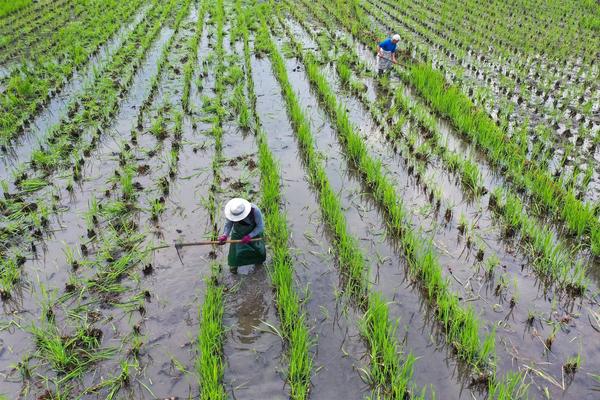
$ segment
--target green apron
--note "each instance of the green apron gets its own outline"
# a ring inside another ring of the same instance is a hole
[[[266,248],[263,240],[252,242],[248,244],[238,243],[234,243],[230,244],[228,259],[229,266],[234,267],[253,264],[259,264],[264,262],[266,258]],[[231,240],[240,240],[254,229],[256,225],[250,225],[242,223],[234,223],[231,235]],[[257,238],[262,237],[262,233],[255,237]]]

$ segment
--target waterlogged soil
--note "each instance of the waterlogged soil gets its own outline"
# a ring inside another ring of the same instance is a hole
[[[499,372],[514,368],[513,357],[519,367],[527,364],[537,369],[542,368],[561,377],[562,363],[579,351],[573,342],[585,337],[594,337],[595,331],[587,322],[587,308],[596,304],[585,301],[576,306],[551,294],[545,296],[540,291],[534,276],[522,268],[527,264],[526,258],[520,254],[515,243],[504,243],[499,228],[494,226],[490,213],[479,203],[473,203],[463,196],[454,179],[447,177],[438,182],[444,189],[444,198],[450,197],[449,204],[454,204],[455,218],[448,224],[441,215],[433,212],[424,193],[419,188],[417,182],[407,174],[406,167],[400,158],[381,145],[385,140],[372,125],[367,114],[354,98],[339,92],[338,97],[348,108],[352,122],[359,127],[375,157],[381,159],[391,175],[397,179],[405,205],[414,212],[413,224],[423,229],[425,237],[432,237],[446,274],[463,300],[470,303],[477,302],[475,307],[485,321],[496,321],[499,327],[498,338],[507,347],[497,351],[501,361]],[[493,253],[499,258],[502,272],[498,273],[496,280],[485,280],[479,270],[481,265],[475,258],[475,253],[466,246],[464,237],[457,231],[456,216],[462,213],[477,222],[476,228],[485,245],[485,254]],[[591,382],[582,370],[575,378],[575,383],[564,393],[585,393],[591,388]],[[544,347],[540,339],[550,336],[557,321],[561,321],[561,330],[556,335],[552,354],[548,357],[542,354]],[[529,337],[523,334],[523,324],[532,312],[547,320],[535,329],[528,331]],[[535,310],[520,306],[512,309],[509,304],[512,296],[518,303],[536,304]],[[324,151],[329,162],[337,151],[327,147]],[[305,46],[310,48],[314,43],[300,34]],[[334,84],[336,80],[335,74],[328,69],[329,82]],[[595,367],[593,361],[583,369],[592,372]],[[298,70],[298,65],[289,65],[288,70]],[[559,395],[564,395],[551,386],[550,391]],[[308,87],[300,88],[299,93],[308,93]],[[371,220],[376,221],[384,217],[375,215]],[[393,282],[393,279],[382,279],[382,282]],[[514,348],[519,348],[520,354],[515,354]],[[499,294],[496,288],[502,284]],[[296,26],[295,34],[301,33]],[[538,366],[548,361],[548,365]],[[349,185],[343,184],[345,190]]]
[[[43,142],[49,130],[66,117],[69,106],[101,73],[111,59],[113,54],[121,47],[123,41],[144,17],[149,9],[147,5],[141,8],[135,15],[132,23],[125,25],[119,29],[115,36],[101,46],[98,51],[90,59],[82,71],[76,71],[63,88],[55,95],[49,101],[42,111],[38,113],[9,149],[0,159],[3,167],[0,171],[0,180],[5,180],[12,184],[12,174],[14,167],[28,161],[33,151],[39,147],[39,143]],[[161,33],[158,42],[164,44],[169,36],[169,32],[166,30]],[[133,90],[137,90],[138,86],[132,86]]]
[[[404,260],[390,242],[385,240],[385,221],[369,201],[355,173],[348,169],[342,151],[337,140],[337,133],[328,120],[311,90],[302,67],[294,60],[288,60],[287,65],[291,83],[299,97],[299,101],[309,116],[317,148],[324,157],[325,167],[331,186],[339,195],[350,233],[358,240],[371,271],[371,280],[390,304],[391,319],[401,321],[397,333],[397,341],[407,343],[402,350],[406,355],[409,351],[426,361],[416,369],[414,381],[421,387],[432,384],[436,393],[446,393],[452,398],[459,398],[461,394],[461,385],[455,378],[444,351],[439,351],[431,341],[430,328],[424,331],[414,328],[416,324],[415,317],[423,318],[419,296],[413,291],[404,287],[406,283],[404,276]],[[400,286],[403,290],[398,292],[396,285]],[[419,327],[424,325],[425,321],[420,321]],[[387,286],[379,284],[386,281]]]
[[[507,240],[488,207],[488,196],[473,200],[436,159],[427,168],[428,179],[443,189],[441,211],[435,211],[421,182],[410,173],[404,159],[393,150],[358,100],[341,89],[334,67],[322,68],[367,144],[371,156],[382,161],[406,208],[411,211],[411,222],[435,248],[447,278],[465,306],[473,306],[480,318],[483,334],[496,327],[499,376],[516,368],[527,372],[527,382],[532,382],[531,395],[542,399],[546,390],[555,399],[596,399],[597,384],[593,378],[600,368],[600,349],[595,321],[599,276],[590,274],[594,281],[586,298],[575,301],[542,291],[518,238]],[[144,111],[143,126],[136,145],[130,141],[142,103],[147,97],[164,46],[175,32],[166,25],[156,38],[124,99],[114,122],[84,166],[82,181],[71,194],[66,190],[67,180],[57,174],[54,188],[31,196],[40,201],[52,192],[60,196],[61,212],[51,219],[50,235],[23,267],[24,283],[3,306],[0,328],[0,392],[11,398],[35,398],[46,390],[37,378],[27,393],[19,395],[25,384],[14,367],[33,349],[33,339],[26,329],[40,321],[44,287],[56,296],[65,294],[65,284],[75,273],[67,263],[65,248],[76,250],[87,241],[84,215],[94,198],[100,199],[110,186],[109,179],[119,167],[118,153],[130,142],[139,172],[135,179],[143,188],[137,198],[139,227],[147,245],[206,239],[211,228],[205,202],[213,177],[214,139],[201,107],[203,95],[214,96],[214,73],[203,79],[198,69],[211,48],[207,27],[202,38],[191,93],[192,114],[184,118],[182,143],[176,176],[170,179],[165,211],[157,221],[150,220],[149,202],[160,196],[158,180],[167,174],[172,137],[160,142],[148,132],[156,117],[163,115],[172,134],[173,112],[179,111],[184,77],[176,72],[199,14],[195,2],[177,34],[150,110]],[[310,333],[314,339],[311,398],[363,399],[371,389],[361,378],[369,368],[368,350],[359,332],[361,313],[341,298],[340,273],[332,252],[331,237],[323,223],[317,196],[309,183],[279,87],[267,58],[252,58],[258,113],[270,147],[280,164],[283,206],[287,215],[297,290],[301,295]],[[123,283],[129,290],[114,300],[123,302],[137,293],[147,293],[143,312],[96,306],[97,296],[90,296],[91,307],[101,315],[102,345],[120,348],[119,353],[84,376],[81,384],[90,386],[119,372],[119,363],[131,355],[130,332],[140,330],[143,342],[138,357],[142,371],[120,395],[130,398],[197,398],[199,385],[194,371],[197,354],[198,311],[204,299],[204,279],[210,275],[213,247],[156,250],[142,273],[139,267]],[[485,398],[471,386],[469,371],[449,351],[417,284],[406,275],[406,262],[386,229],[385,217],[345,158],[334,127],[312,91],[301,62],[290,58],[286,62],[291,83],[307,116],[331,184],[338,193],[350,232],[356,237],[367,259],[373,286],[388,302],[392,319],[400,321],[396,334],[404,355],[409,352],[416,356],[414,381],[419,387],[431,385],[438,398]],[[227,271],[227,247],[218,248],[216,261],[223,266],[221,282],[225,289],[225,385],[230,397],[238,399],[288,399],[286,349],[277,332],[278,317],[267,265],[240,268],[236,276]],[[0,179],[11,181],[13,166],[27,160],[49,129],[66,114],[67,105],[94,79],[148,9],[142,7],[132,23],[122,28],[38,115],[9,158],[4,156]],[[240,195],[259,203],[260,197],[255,136],[238,129],[234,117],[224,125],[221,187],[218,193],[219,211],[229,198]],[[471,153],[473,149],[442,119],[436,119],[452,150]],[[472,230],[485,252],[481,263],[457,223],[463,213],[473,224]],[[488,190],[505,182],[488,169],[484,158],[473,152]],[[574,376],[564,373],[563,363],[580,352],[583,364]],[[371,78],[364,78],[370,100],[387,95]],[[492,279],[483,274],[483,263],[494,254],[500,261]],[[318,48],[299,25],[288,22],[307,48]],[[68,317],[61,310],[55,323],[68,332]],[[358,45],[360,57],[371,65],[373,59],[370,50]],[[226,38],[225,49],[240,54],[241,44],[233,45]],[[91,278],[95,271],[80,268],[76,276]],[[52,375],[44,366],[34,372]],[[452,216],[444,218],[445,209],[452,208]],[[66,302],[65,313],[77,305]],[[167,101],[173,106],[167,111],[161,108]],[[202,78],[203,90],[195,85]],[[416,98],[408,87],[407,96]]]
[[[173,32],[170,27],[165,26],[151,47],[141,67],[135,76],[132,88],[121,105],[113,127],[107,131],[98,150],[92,154],[91,158],[85,165],[83,183],[70,194],[65,190],[65,184],[58,181],[57,185],[62,202],[64,212],[53,224],[53,235],[44,242],[43,251],[32,260],[28,260],[24,266],[25,277],[30,283],[25,285],[20,297],[15,297],[9,302],[4,302],[5,315],[21,327],[26,328],[40,317],[39,301],[41,300],[38,286],[43,285],[50,290],[56,290],[59,295],[63,293],[65,283],[69,275],[70,268],[67,264],[63,249],[67,246],[77,251],[79,244],[87,241],[85,237],[86,229],[82,215],[86,211],[91,199],[100,197],[109,186],[106,179],[119,167],[115,155],[124,141],[128,140],[129,134],[134,127],[139,107],[148,94],[151,79],[157,73],[157,61],[167,40]],[[1,331],[3,347],[2,357],[3,373],[7,378],[2,385],[2,393],[11,393],[16,397],[23,384],[12,367],[31,349],[31,336],[23,330],[13,328]],[[113,345],[120,343],[119,332],[130,327],[127,319],[120,317],[113,320],[113,329],[104,331],[104,342]],[[114,360],[106,363],[109,367],[99,368],[97,372],[103,371],[110,376],[116,365]],[[181,293],[171,285],[161,285],[168,292]],[[182,306],[187,303],[181,299],[175,303]],[[85,377],[83,382],[90,382],[89,377]],[[157,293],[157,300],[161,298],[161,293]],[[81,275],[91,275],[83,271]],[[191,278],[185,282],[194,282]]]
[[[287,114],[280,87],[272,74],[271,64],[268,60],[252,58],[253,80],[261,84],[256,86],[257,111],[268,140],[269,147],[278,161],[282,178],[282,195],[290,233],[290,244],[293,256],[298,290],[303,294],[305,289],[308,297],[304,304],[310,330],[316,339],[316,347],[312,349],[314,363],[311,392],[311,398],[329,398],[362,399],[370,388],[359,378],[358,371],[367,367],[364,360],[367,351],[358,331],[357,321],[359,317],[358,312],[340,298],[341,290],[338,272],[328,236],[323,224],[317,199],[306,179],[294,132],[288,119],[280,117]]]

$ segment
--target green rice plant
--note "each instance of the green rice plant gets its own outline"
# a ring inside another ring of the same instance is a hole
[[[244,91],[244,86],[241,84],[239,84],[235,87],[233,95],[232,104],[233,108],[238,116],[238,123],[241,128],[246,130],[250,128],[250,115],[248,107],[246,103],[246,97]]]
[[[194,69],[198,55],[198,48],[204,29],[204,18],[206,11],[206,2],[201,2],[197,22],[195,29],[195,33],[188,42],[188,46],[186,57],[187,59],[183,69],[184,79],[183,94],[182,92],[181,102],[183,110],[188,113],[191,111],[190,108],[189,100],[191,88],[191,83]]]
[[[50,183],[46,180],[42,178],[29,178],[31,179],[26,179],[19,182],[19,188],[25,192],[34,192],[39,190],[49,185]]]
[[[369,309],[371,299],[367,297],[365,283],[365,260],[354,238],[348,233],[345,218],[336,193],[332,189],[329,183],[320,159],[314,149],[313,137],[306,117],[298,102],[296,95],[289,82],[284,61],[269,35],[264,15],[270,15],[265,5],[261,17],[261,25],[258,35],[262,37],[261,41],[268,46],[267,53],[270,54],[273,71],[280,84],[290,117],[296,133],[298,141],[311,183],[316,189],[319,195],[319,203],[326,223],[330,228],[335,238],[335,250],[341,263],[344,267],[342,271],[346,291],[360,306]],[[409,357],[404,372],[400,373],[399,368],[389,378],[378,374],[376,385],[386,385],[376,390],[392,391],[403,394],[410,386],[407,381],[412,373],[412,364]],[[384,326],[389,327],[387,334],[379,331],[381,325],[377,325],[378,334],[377,347],[372,349],[372,357],[378,359],[385,358],[386,362],[393,362],[397,365],[397,354],[391,355],[396,346],[394,336],[389,334],[394,331],[386,320]],[[392,365],[385,365],[381,368],[393,368]],[[387,305],[383,303],[384,311],[387,312]],[[381,323],[380,319],[376,317],[377,324]]]
[[[66,335],[60,332],[58,328],[54,323],[47,321],[42,321],[37,325],[33,325],[28,329],[34,338],[36,346],[35,357],[43,363],[47,363],[56,371],[62,374],[62,382],[81,377],[90,366],[99,361],[108,359],[115,354],[116,349],[106,348],[100,348],[101,331],[86,324],[78,326],[73,335]]]
[[[200,355],[197,363],[197,367],[200,383],[200,398],[213,400],[228,399],[222,383],[224,369],[222,351],[224,335],[223,318],[224,309],[223,296],[223,288],[216,283],[214,279],[209,279],[207,283],[204,300],[200,314],[200,329],[198,337],[198,342]],[[220,266],[212,263],[211,267],[214,275],[220,268]]]
[[[569,374],[573,374],[578,371],[581,365],[581,355],[579,352],[576,356],[572,356],[568,358],[566,362],[563,365],[563,369],[565,373]]]
[[[168,135],[168,133],[166,127],[166,122],[163,116],[159,115],[154,121],[151,126],[149,132],[159,140],[164,140]]]
[[[16,284],[20,281],[21,277],[21,267],[16,257],[11,257],[3,256],[0,260],[0,299],[6,300],[10,298],[14,288]]]
[[[165,202],[160,200],[162,199],[153,199],[151,202],[151,216],[152,220],[157,221],[161,214],[165,211],[166,207],[164,203]]]

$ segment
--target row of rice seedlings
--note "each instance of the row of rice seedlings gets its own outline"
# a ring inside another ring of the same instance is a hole
[[[274,73],[280,83],[290,118],[295,129],[305,165],[308,171],[310,182],[317,190],[324,219],[335,238],[335,250],[339,258],[347,294],[356,301],[358,306],[365,311],[361,332],[369,344],[371,351],[371,376],[374,389],[373,396],[388,398],[426,398],[424,389],[419,396],[411,381],[413,372],[412,367],[415,358],[410,354],[403,360],[398,356],[399,347],[394,334],[396,325],[388,319],[387,304],[380,299],[379,294],[368,292],[365,259],[355,238],[348,233],[345,218],[337,195],[330,186],[327,175],[314,147],[314,141],[307,118],[299,104],[297,97],[289,82],[285,63],[271,37],[265,21],[266,16],[271,15],[272,11],[265,3],[260,11],[261,22],[255,46],[259,52],[269,54]]]
[[[268,146],[268,141],[264,132],[257,112],[252,71],[248,27],[253,25],[254,17],[250,9],[242,10],[241,0],[236,0],[235,8],[238,19],[237,26],[241,34],[244,45],[244,58],[246,89],[250,100],[251,113],[254,120],[258,152],[261,188],[261,208],[264,212],[266,233],[272,254],[269,272],[272,284],[276,291],[277,307],[282,333],[288,345],[287,350],[289,363],[287,380],[290,386],[290,399],[308,399],[313,362],[310,352],[312,342],[307,326],[306,315],[302,310],[300,297],[294,287],[294,267],[289,245],[289,233],[286,216],[280,209],[282,202],[280,187],[281,178],[278,164]],[[243,112],[238,111],[240,127],[246,128],[242,117]],[[238,85],[234,91],[234,97],[239,95],[240,90]],[[251,124],[250,117],[247,124]],[[242,107],[246,107],[244,102]]]
[[[572,295],[582,295],[587,285],[584,275],[585,268],[579,261],[575,262],[564,250],[561,243],[546,242],[543,251],[537,251],[532,247],[524,248],[533,255],[534,269],[548,286],[556,284],[558,288],[566,289]],[[443,160],[447,160],[455,154],[449,151],[442,142],[438,128],[431,116],[424,107],[407,99],[402,88],[397,88],[394,98],[394,103],[398,107],[389,107],[390,113],[392,109],[407,110],[415,117],[415,122],[428,131],[434,144],[433,148],[439,153]],[[360,61],[353,48],[343,41],[339,41],[349,50],[346,54],[351,55],[356,65],[360,65]],[[375,118],[384,111],[373,113],[373,105],[368,106]],[[548,229],[541,226],[537,236],[548,236],[540,232]],[[363,94],[361,100],[368,101]],[[531,235],[532,231],[523,233],[526,235]],[[398,123],[392,131],[397,131]],[[531,217],[526,217],[532,222]]]
[[[68,30],[58,36],[62,41],[57,52],[46,57],[37,57],[36,62],[31,68],[25,65],[14,72],[8,81],[5,90],[0,99],[0,144],[4,150],[8,143],[21,132],[37,111],[50,99],[51,93],[61,88],[67,82],[64,78],[70,76],[75,70],[88,61],[90,55],[120,27],[122,22],[126,22],[143,1],[137,0],[130,2],[121,2],[115,1],[112,7],[107,8],[103,2],[96,2],[92,3],[87,15],[91,16],[90,21],[81,27],[82,33],[75,29]],[[60,62],[60,69],[54,55],[58,52],[65,55]]]
[[[79,56],[86,45],[85,41],[92,33],[82,27],[92,23],[93,15],[85,14],[86,4],[76,4],[72,7],[63,7],[48,12],[43,15],[34,23],[29,24],[27,29],[23,29],[13,37],[4,36],[0,44],[0,64],[4,64],[8,72],[13,70],[30,60],[34,60],[40,64],[48,60],[49,54],[56,54],[55,51],[64,45],[62,38],[65,36],[74,37],[75,30],[80,36],[80,46],[79,52],[74,55]],[[103,12],[109,7],[113,6],[109,1],[96,11]],[[0,80],[8,79],[10,72]],[[2,46],[3,43],[8,45]]]
[[[588,284],[585,275],[586,267],[579,261],[574,261],[560,242],[556,243],[551,232],[528,216],[520,205],[517,222],[527,221],[527,223],[510,223],[511,229],[519,229],[527,237],[532,238],[532,251],[535,270],[548,285],[566,289],[572,295],[582,296]],[[480,191],[485,190],[480,183],[481,175],[475,163],[470,157],[464,158],[448,149],[443,142],[437,124],[427,110],[422,106],[409,100],[404,93],[404,89],[401,87],[395,90],[393,106],[388,107],[388,118],[396,111],[410,115],[418,125],[426,130],[432,143],[432,148],[450,168],[471,172],[461,174],[470,176],[471,178],[462,177],[464,183],[468,182],[471,188]],[[347,70],[346,74],[348,82],[357,82],[355,86],[362,86],[361,82],[353,78],[350,63],[356,68],[361,65],[358,56],[353,48],[343,41],[339,40],[347,51],[337,60],[338,70]],[[385,110],[369,101],[364,93],[353,91],[372,113],[375,119],[384,124],[383,117]],[[404,126],[400,117],[400,123],[396,123],[391,132],[397,132],[398,128]],[[517,196],[507,192],[513,202],[520,202]],[[294,8],[288,8],[296,18],[300,17]],[[317,14],[316,9],[311,9]]]
[[[80,312],[99,299],[126,312],[145,312],[144,302],[149,298],[149,292],[143,290],[123,302],[115,296],[130,290],[121,283],[134,266],[144,264],[149,252],[141,247],[146,234],[137,233],[138,225],[135,221],[139,219],[137,212],[140,209],[137,192],[141,189],[132,179],[141,170],[134,165],[135,157],[128,144],[124,144],[119,154],[119,165],[107,183],[112,184],[113,191],[117,186],[121,189],[116,199],[100,203],[93,197],[85,216],[88,226],[88,242],[81,244],[81,251],[87,259],[90,244],[96,242],[100,246],[95,250],[96,258],[79,262],[71,249],[65,248],[67,261],[75,270],[84,265],[91,267],[95,272],[90,278],[80,279],[72,274],[65,286],[66,293],[57,300],[56,304],[76,300],[77,308]],[[127,342],[130,346],[128,354],[134,356],[133,363],[126,359],[121,362],[120,371],[116,376],[97,385],[86,389],[84,393],[95,393],[108,388],[108,398],[114,397],[121,388],[129,384],[129,380],[138,363],[137,358],[143,342],[139,333],[139,328],[134,328],[132,335]],[[178,148],[177,144],[181,137],[182,122],[181,113],[175,115],[174,136],[172,150]],[[176,34],[183,18],[189,8],[191,1],[187,1],[175,22],[174,35]],[[63,385],[69,380],[64,378],[56,383],[56,393],[70,390]],[[75,378],[85,372],[84,368],[77,368],[71,377]],[[55,312],[48,312],[53,309],[51,305],[43,315],[55,319]],[[42,358],[44,347],[38,346],[37,358]],[[86,366],[101,359],[84,359]],[[170,40],[164,50],[165,55],[174,42]],[[102,332],[95,328],[94,332],[100,341]],[[140,108],[138,113],[143,114],[149,111],[145,108]],[[111,196],[110,189],[105,194]],[[83,299],[84,305],[79,304]]]
[[[67,261],[75,269],[85,266],[96,272],[90,277],[83,280],[72,274],[65,286],[65,294],[57,300],[57,304],[75,301],[80,312],[90,304],[99,301],[120,309],[127,313],[136,312],[145,313],[145,302],[150,296],[149,291],[141,291],[125,300],[120,300],[117,296],[131,290],[123,284],[124,277],[130,274],[135,266],[146,264],[150,250],[144,249],[142,244],[147,234],[137,232],[139,228],[138,224],[140,208],[138,194],[139,188],[133,181],[133,177],[140,171],[134,164],[135,157],[126,143],[119,154],[119,166],[108,182],[113,185],[113,191],[118,186],[120,190],[115,199],[100,203],[94,197],[90,202],[89,208],[85,215],[88,225],[88,236],[92,239],[80,247],[86,258],[89,253],[88,247],[95,241],[99,246],[95,250],[96,258],[78,262],[72,250],[66,249]],[[120,370],[114,377],[103,381],[99,384],[85,389],[84,393],[88,394],[108,390],[107,398],[112,398],[124,387],[130,383],[130,379],[139,366],[138,357],[143,341],[140,335],[139,327],[134,327],[133,332],[124,339],[128,346],[128,357],[120,362]],[[65,380],[60,380],[63,392],[67,390],[64,386]],[[97,335],[101,335],[101,330],[95,330]],[[148,110],[139,109],[140,114]],[[178,139],[175,133],[173,143]],[[60,387],[57,383],[57,393]],[[84,305],[79,304],[84,300]],[[129,357],[134,357],[130,362]]]
[[[204,302],[199,313],[200,325],[198,337],[199,354],[196,367],[199,379],[200,399],[211,400],[227,399],[227,395],[223,384],[224,368],[223,353],[224,331],[223,321],[224,307],[224,290],[219,281],[222,266],[217,262],[212,262],[210,266],[211,274],[206,283]],[[213,111],[214,117],[212,131],[215,141],[215,148],[213,162],[213,180],[209,190],[208,199],[209,216],[212,228],[212,237],[216,238],[218,234],[218,205],[217,192],[221,185],[220,167],[222,156],[222,130],[224,110],[221,110],[223,102],[224,86],[223,80],[224,70],[224,51],[223,46],[225,17],[223,0],[218,0],[209,5],[210,23],[216,26],[216,44],[214,52],[216,55],[215,80],[215,103],[216,107]]]
[[[31,355],[26,356],[21,368],[28,373],[22,375],[24,379],[30,379],[33,370],[41,368],[56,374],[56,379],[52,374],[36,375],[37,379],[46,381],[47,392],[54,396],[62,394],[69,398],[76,388],[72,385],[86,374],[95,363],[111,358],[117,351],[115,347],[101,348],[102,330],[93,326],[94,321],[88,321],[86,316],[91,315],[90,305],[108,298],[111,305],[116,302],[116,296],[126,290],[121,281],[132,267],[141,263],[145,253],[139,248],[143,235],[135,233],[135,197],[126,195],[128,178],[117,180],[121,187],[121,194],[117,200],[100,203],[93,199],[84,218],[94,221],[88,226],[88,236],[90,240],[80,246],[85,259],[80,260],[73,250],[65,247],[66,261],[75,271],[84,266],[96,271],[94,275],[86,279],[79,278],[72,273],[65,285],[64,294],[57,298],[41,288],[43,305],[40,323],[32,324],[28,330],[33,335],[36,349]],[[65,310],[64,327],[58,327],[58,306],[72,301],[76,303],[70,307],[73,311]],[[131,158],[128,158],[125,165],[118,168],[119,176],[129,176]],[[89,257],[89,247],[94,241],[99,245],[95,250],[95,258]]]
[[[594,207],[581,201],[573,189],[567,188],[561,180],[555,181],[549,172],[527,159],[527,148],[519,145],[505,134],[484,111],[475,107],[471,101],[457,86],[448,84],[442,73],[425,64],[409,64],[406,69],[401,71],[402,78],[411,83],[433,109],[451,120],[455,127],[486,153],[491,163],[508,176],[517,187],[527,189],[535,200],[545,209],[553,211],[555,217],[562,220],[570,233],[581,239],[587,244],[594,255],[600,255],[600,224],[595,213]],[[376,30],[369,24],[363,24],[362,29],[370,34],[365,37],[382,37],[381,32]],[[359,37],[360,41],[371,48],[374,43],[368,43],[364,37]]]
[[[32,0],[14,0],[14,1],[3,3],[0,7],[0,18],[3,18],[3,23],[8,22],[4,19],[12,14],[16,14],[20,9],[19,16],[20,17],[26,14],[21,10],[25,9],[30,8],[33,3]]]
[[[423,241],[407,222],[407,212],[397,198],[394,186],[384,172],[380,162],[371,158],[364,142],[350,121],[345,107],[337,102],[337,97],[329,85],[312,53],[305,52],[301,44],[288,32],[288,36],[305,66],[308,78],[314,86],[331,118],[336,124],[348,157],[361,173],[376,200],[388,214],[388,228],[399,239],[408,261],[410,271],[424,281],[430,303],[434,307],[436,314],[446,333],[448,342],[462,359],[473,367],[476,373],[485,378],[482,382],[496,382],[493,358],[495,354],[495,332],[488,334],[482,343],[479,337],[479,322],[472,308],[465,309],[461,306],[457,295],[451,292],[448,281],[443,278],[439,261],[430,244]]]
[[[51,173],[62,167],[71,167],[73,181],[82,180],[81,171],[86,159],[98,143],[102,132],[101,127],[93,131],[91,141],[86,145],[78,143],[83,135],[83,127],[94,124],[108,125],[116,112],[122,93],[131,83],[137,66],[141,65],[142,59],[177,2],[173,0],[168,3],[157,7],[148,14],[145,20],[133,32],[107,68],[108,73],[117,75],[125,69],[127,73],[117,88],[110,79],[101,78],[92,85],[90,92],[83,95],[85,99],[81,112],[75,116],[79,104],[76,100],[72,106],[70,116],[51,129],[47,145],[32,153],[30,164],[32,172],[27,171],[23,168],[17,168],[21,171],[15,178],[15,184],[19,189],[23,183],[29,191],[46,186],[45,182],[50,182]],[[44,207],[44,202],[38,201],[30,192],[9,193],[5,185],[4,190],[6,202],[25,204],[23,207],[14,207],[7,205],[1,219],[12,220],[17,214],[26,227],[35,221],[37,210]],[[26,229],[19,229],[16,234],[27,235]],[[72,191],[73,183],[71,179],[67,184],[67,189]],[[110,112],[105,112],[105,106]],[[38,236],[42,237],[40,229]]]
[[[184,76],[184,80],[183,93],[181,101],[184,111],[189,114],[191,110],[189,102],[192,81],[192,77],[195,65],[197,64],[199,43],[203,33],[204,27],[205,2],[201,2],[201,7],[199,10],[197,24],[195,34],[189,40],[187,46],[187,55],[180,61],[184,62],[183,72]]]
[[[557,241],[552,231],[528,216],[519,197],[509,191],[498,187],[492,193],[490,199],[490,206],[506,225],[506,235],[513,236],[516,230],[522,234],[522,238],[532,247],[532,253],[537,257],[533,261],[533,266],[555,285],[564,289],[568,293],[574,296],[583,296],[589,283],[586,277],[587,267],[579,260],[575,260],[569,253],[562,243]]]

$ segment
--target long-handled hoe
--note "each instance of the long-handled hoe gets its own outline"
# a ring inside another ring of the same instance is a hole
[[[242,240],[228,240],[224,241],[212,240],[207,240],[205,241],[190,242],[184,243],[180,242],[176,242],[172,245],[163,245],[152,248],[151,250],[157,250],[167,248],[174,246],[176,250],[178,256],[182,264],[184,264],[179,250],[184,247],[195,246],[212,245],[227,244],[227,243],[231,244],[242,243]],[[263,240],[265,238],[254,238],[249,241],[251,242],[255,242]]]

